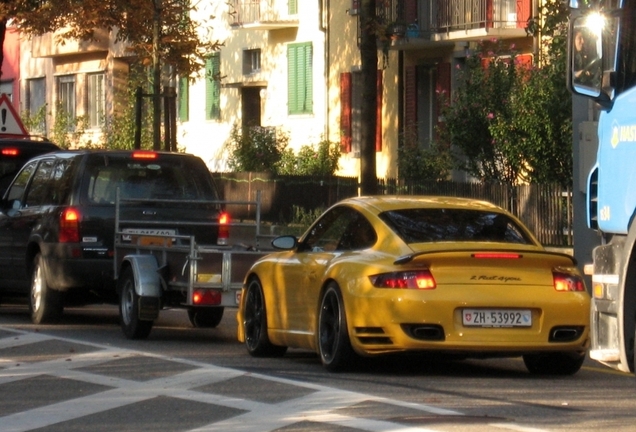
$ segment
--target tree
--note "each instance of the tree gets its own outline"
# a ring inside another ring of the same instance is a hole
[[[57,32],[58,42],[62,44],[68,39],[83,40],[96,40],[101,37],[114,37],[117,42],[124,42],[130,55],[146,66],[153,65],[154,123],[159,125],[161,116],[159,99],[161,70],[159,60],[172,67],[172,73],[184,77],[195,77],[204,67],[206,58],[220,47],[222,43],[211,38],[212,27],[191,18],[191,13],[197,10],[196,6],[192,6],[190,0],[7,0],[0,4],[0,22],[9,20],[27,35],[40,35],[51,32]],[[106,35],[95,30],[106,29]],[[201,35],[206,29],[209,34]]]
[[[361,40],[360,44],[361,62],[361,82],[362,91],[361,124],[365,126],[361,128],[361,138],[360,147],[361,151],[360,166],[361,194],[366,195],[372,195],[377,193],[376,157],[375,150],[375,134],[377,122],[377,99],[376,92],[378,56],[377,49],[377,31],[376,0],[361,0],[360,16],[361,24]]]
[[[476,54],[467,59],[462,75],[462,84],[444,108],[444,124],[440,132],[443,141],[459,150],[456,161],[457,167],[485,182],[500,182],[512,185],[523,182],[572,184],[571,97],[564,83],[566,54],[567,9],[560,1],[550,0],[543,5],[541,17],[536,17],[529,22],[527,31],[539,38],[538,66],[518,62],[514,46],[504,46],[501,41],[488,41],[481,44]]]

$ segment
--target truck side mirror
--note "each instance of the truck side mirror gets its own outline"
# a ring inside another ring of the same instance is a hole
[[[603,73],[602,68],[603,59],[602,40],[602,27],[592,20],[588,16],[575,18],[571,27],[570,48],[570,62],[569,66],[571,87],[574,92],[582,95],[596,98],[600,96],[602,92],[602,77]]]

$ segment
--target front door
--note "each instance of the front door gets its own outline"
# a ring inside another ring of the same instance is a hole
[[[249,127],[261,126],[261,91],[264,87],[257,86],[253,87],[243,87],[241,91],[242,111],[242,127],[245,132]]]

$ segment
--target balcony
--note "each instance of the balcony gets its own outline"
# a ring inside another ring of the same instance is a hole
[[[230,23],[232,27],[237,27],[261,30],[273,30],[289,28],[297,28],[299,24],[297,11],[292,7],[292,3],[285,0],[230,0]]]
[[[398,48],[443,41],[465,41],[489,38],[513,38],[526,36],[525,28],[527,20],[531,15],[531,0],[435,0],[414,3],[402,0],[392,0],[390,8],[378,12],[392,19],[397,19],[405,23],[406,30],[404,39],[395,44]]]
[[[60,56],[82,54],[100,52],[108,52],[110,47],[110,33],[104,29],[98,29],[94,31],[94,40],[84,41],[69,39],[60,39],[61,31],[53,32],[38,36],[34,36],[31,41],[32,47],[32,55],[34,58],[41,57],[56,57]]]

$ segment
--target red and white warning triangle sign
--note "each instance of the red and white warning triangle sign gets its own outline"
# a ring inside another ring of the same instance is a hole
[[[0,136],[5,134],[8,135],[29,135],[20,119],[20,118],[8,97],[5,93],[0,96]]]

